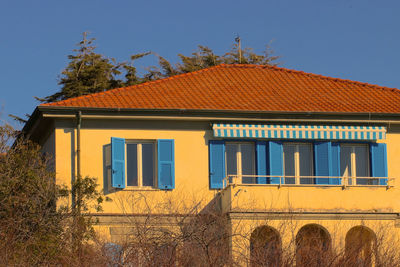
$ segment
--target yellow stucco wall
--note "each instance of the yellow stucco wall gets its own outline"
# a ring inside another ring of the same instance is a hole
[[[213,138],[210,122],[117,120],[83,120],[81,135],[81,149],[82,175],[97,177],[100,188],[104,188],[103,193],[113,200],[103,204],[104,214],[158,213],[185,213],[191,211],[194,207],[198,211],[202,210],[218,194],[218,190],[209,190],[208,140]],[[313,186],[309,187],[293,187],[284,186],[279,188],[272,185],[253,185],[229,187],[222,191],[222,207],[224,211],[248,212],[269,210],[311,212],[349,212],[392,213],[400,211],[400,195],[399,191],[400,183],[400,159],[400,127],[393,126],[388,129],[387,138],[383,142],[387,143],[388,167],[389,177],[397,178],[393,188],[373,188],[369,187],[349,188]],[[175,139],[175,189],[171,191],[126,189],[117,191],[109,187],[109,160],[107,156],[111,137],[118,137],[135,140]],[[76,144],[76,134],[75,123],[71,120],[57,120],[55,124],[55,134],[53,138],[55,145],[57,183],[69,185],[76,171],[74,162],[76,158],[74,151]],[[245,219],[240,221],[245,223],[249,231],[259,225],[261,221]],[[336,219],[323,220],[326,228],[338,223]],[[349,225],[361,223],[361,219],[347,223]],[[387,220],[388,225],[394,227],[394,220]],[[109,232],[107,227],[103,225],[100,231]],[[307,222],[303,220],[301,224]]]
[[[232,210],[255,211],[259,210],[292,211],[310,211],[333,212],[359,212],[363,211],[376,212],[394,212],[399,210],[400,206],[398,189],[393,188],[389,189],[383,188],[357,187],[350,187],[343,189],[340,187],[328,187],[318,186],[306,187],[284,186],[280,187],[273,185],[239,185],[231,186],[223,191],[223,206],[228,207]]]
[[[176,211],[183,212],[202,201],[200,207],[204,206],[217,194],[217,190],[209,190],[208,175],[208,140],[211,135],[211,131],[204,131],[210,124],[203,122],[198,123],[154,121],[104,121],[95,120],[83,122],[81,133],[81,168],[82,176],[96,177],[101,188],[105,188],[104,193],[114,201],[103,204],[104,213],[131,213],[145,211],[147,204],[153,213],[163,212]],[[115,190],[109,187],[107,152],[109,148],[111,137],[118,137],[135,140],[175,139],[175,189],[171,191],[157,190],[139,190],[133,189]],[[70,184],[71,179],[76,171],[73,162],[76,158],[72,149],[76,144],[76,131],[71,121],[61,121],[56,124],[56,150],[57,182],[66,184]],[[167,201],[176,205],[166,207],[161,206]]]
[[[117,206],[118,202],[132,198],[133,193],[145,198],[155,206],[162,199],[175,199],[180,203],[185,201],[189,203],[203,199],[211,200],[218,191],[209,190],[208,163],[208,141],[212,136],[209,123],[205,122],[142,121],[130,121],[126,120],[112,121],[91,120],[83,122],[81,133],[81,157],[82,175],[96,177],[101,188],[105,187],[104,193],[113,199],[119,200],[104,204],[104,212],[108,213],[129,212],[128,210],[123,211]],[[257,185],[239,186],[224,193],[224,207],[228,207],[230,202],[233,209],[239,208],[266,209],[335,210],[392,212],[400,210],[399,179],[395,179],[392,189],[364,187],[342,189],[338,187],[333,188],[320,186],[303,187],[287,186],[279,187],[270,185]],[[121,137],[126,139],[139,140],[175,139],[175,179],[176,189],[171,191],[155,190],[140,191],[127,189],[116,191],[109,187],[109,163],[107,157],[111,137]],[[76,133],[75,126],[72,121],[65,121],[57,122],[55,131],[56,163],[57,181],[68,185],[76,171],[74,161],[76,157],[73,150],[76,145]],[[387,143],[388,163],[388,176],[395,178],[400,177],[400,135],[397,128],[392,127],[383,141]],[[52,141],[55,136],[51,135]]]
[[[395,178],[395,188],[398,190],[400,186],[400,125],[393,125],[388,127],[388,132],[386,136],[386,140],[382,140],[380,141],[387,144],[387,152],[388,176],[391,177]]]

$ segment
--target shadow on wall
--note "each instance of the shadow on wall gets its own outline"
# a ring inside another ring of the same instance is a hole
[[[210,202],[206,205],[205,205],[198,213],[196,209],[196,214],[221,214],[222,210],[222,201],[221,194],[219,191]]]
[[[70,168],[71,172],[71,178],[70,176],[71,181],[71,185],[74,184],[75,180],[76,170],[75,166],[76,162],[76,158],[75,135],[75,129],[73,128],[66,128],[65,130],[64,128],[64,133],[70,135],[70,160],[71,164]],[[74,196],[73,195],[72,200],[74,200]]]
[[[112,193],[116,191],[116,189],[111,186],[112,184],[112,178],[111,149],[111,144],[110,144],[103,145],[103,194],[106,195]]]

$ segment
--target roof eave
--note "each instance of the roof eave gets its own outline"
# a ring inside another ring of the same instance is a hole
[[[97,115],[127,117],[132,116],[145,118],[148,117],[160,117],[160,119],[167,117],[171,117],[202,118],[211,118],[214,120],[222,120],[227,119],[236,120],[244,120],[248,119],[253,121],[258,120],[266,120],[270,119],[279,120],[297,120],[312,121],[317,118],[321,121],[326,120],[329,124],[329,120],[340,118],[344,122],[348,121],[349,123],[358,121],[358,122],[387,124],[391,122],[396,123],[400,123],[400,113],[386,113],[332,112],[311,112],[307,111],[301,112],[277,111],[269,111],[217,110],[179,109],[137,109],[115,108],[101,108],[79,107],[51,106],[37,106],[21,131],[28,139],[33,133],[37,125],[43,120],[45,116],[49,117],[66,116],[70,117],[75,116],[78,111],[83,112],[83,115]]]
[[[225,110],[203,109],[142,109],[120,108],[75,107],[59,106],[39,106],[35,109],[45,113],[66,114],[76,113],[78,111],[85,111],[91,114],[94,113],[104,113],[117,115],[125,114],[141,114],[144,116],[154,113],[175,114],[194,114],[198,115],[207,114],[224,115],[228,114],[241,115],[259,114],[266,115],[293,115],[310,116],[314,115],[339,116],[367,116],[368,118],[373,117],[392,117],[400,120],[400,113],[387,113],[365,112],[333,112],[311,111],[271,111],[237,110]]]
[[[31,130],[35,124],[37,124],[40,119],[42,119],[42,113],[38,105],[38,108],[37,106],[29,117],[28,121],[25,124],[21,131],[21,132],[23,135],[30,134]]]

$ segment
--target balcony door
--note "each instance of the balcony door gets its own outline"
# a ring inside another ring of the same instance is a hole
[[[314,184],[316,180],[312,177],[313,175],[313,154],[312,145],[307,143],[283,143],[283,162],[284,168],[285,184]]]
[[[341,176],[349,178],[354,178],[348,180],[348,184],[353,184],[355,180],[357,184],[360,185],[377,184],[377,180],[373,179],[359,178],[362,177],[370,177],[369,154],[369,148],[367,144],[343,144],[340,148],[340,160]]]
[[[242,178],[242,183],[255,183],[255,177],[251,177],[256,174],[255,169],[255,148],[254,143],[246,142],[228,142],[225,149],[226,157],[226,172],[228,176],[237,176]]]

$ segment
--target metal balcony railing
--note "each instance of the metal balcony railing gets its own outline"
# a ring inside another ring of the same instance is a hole
[[[240,185],[279,186],[277,187],[285,186],[308,187],[312,186],[337,187],[342,187],[343,189],[347,187],[385,187],[388,189],[394,187],[394,182],[395,178],[381,177],[359,177],[329,176],[285,176],[263,175],[229,175],[223,179],[223,188],[224,188],[230,185]]]

